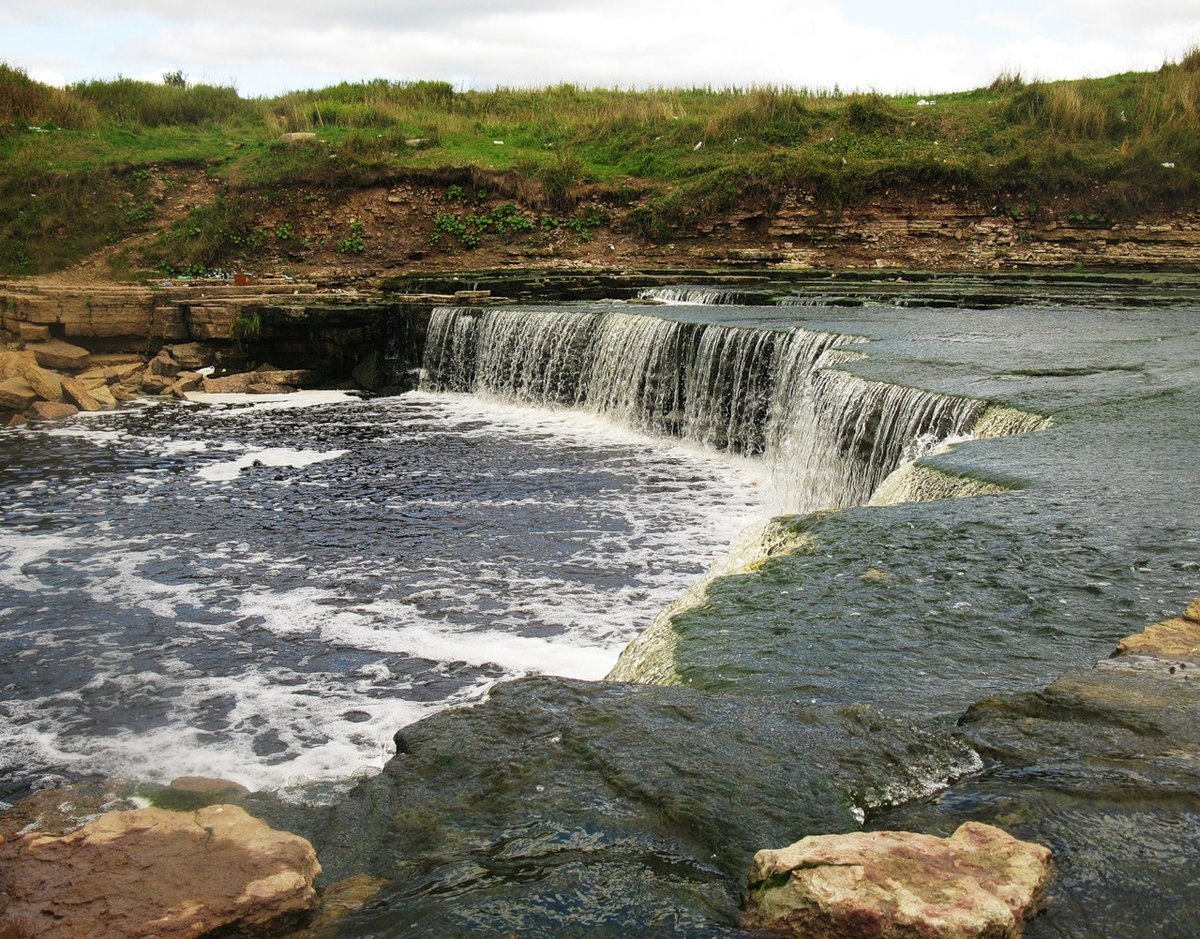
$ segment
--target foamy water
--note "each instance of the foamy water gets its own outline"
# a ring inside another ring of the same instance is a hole
[[[466,396],[416,394],[371,401],[310,396],[286,405],[251,397],[129,410],[4,436],[4,525],[0,532],[0,639],[11,652],[0,666],[0,796],[51,774],[106,774],[165,781],[186,774],[217,775],[310,798],[314,785],[343,783],[386,762],[395,730],[440,708],[477,699],[497,680],[534,672],[595,680],[607,672],[626,643],[710,564],[763,508],[756,463],[726,460],[620,429],[598,418],[515,407]]]

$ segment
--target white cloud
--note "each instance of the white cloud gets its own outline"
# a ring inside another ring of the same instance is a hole
[[[534,0],[383,3],[353,0],[335,5],[305,0],[285,4],[161,1],[148,12],[143,0],[47,0],[0,38],[0,58],[13,56],[2,45],[18,48],[17,64],[72,78],[120,73],[156,75],[178,67],[194,78],[237,83],[244,93],[270,93],[350,78],[444,79],[480,87],[568,82],[624,86],[781,83],[812,86],[936,92],[983,85],[1005,68],[1049,78],[1151,67],[1184,49],[1198,27],[1195,0],[1050,0],[1013,0],[1003,9],[955,16],[960,8],[943,0],[896,7],[881,0],[851,3],[834,0],[719,0]],[[47,24],[73,17],[72,42]]]

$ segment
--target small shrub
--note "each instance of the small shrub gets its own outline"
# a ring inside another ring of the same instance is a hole
[[[335,249],[339,254],[361,254],[365,249],[364,235],[365,231],[365,224],[360,220],[352,220],[349,227],[351,232],[348,237],[338,242]]]

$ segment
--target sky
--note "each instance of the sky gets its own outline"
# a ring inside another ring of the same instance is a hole
[[[52,84],[119,76],[159,81],[165,71],[182,70],[190,81],[234,85],[246,97],[373,78],[446,80],[463,89],[567,83],[611,87],[785,85],[926,94],[979,87],[1007,70],[1034,79],[1084,77],[1155,68],[1200,43],[1200,0],[1010,0],[988,3],[953,0],[791,0],[394,0],[386,3],[373,0],[160,0],[153,4],[131,0],[0,0],[0,59]]]

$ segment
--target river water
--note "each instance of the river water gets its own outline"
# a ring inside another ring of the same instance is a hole
[[[370,399],[319,393],[286,400],[151,405],[4,435],[0,484],[3,524],[0,534],[0,796],[76,774],[118,775],[163,782],[182,774],[214,775],[311,799],[324,784],[382,767],[397,729],[445,705],[477,700],[495,680],[536,673],[597,680],[609,670],[621,648],[714,559],[763,504],[753,466],[638,436],[599,419],[534,410],[453,394]]]

